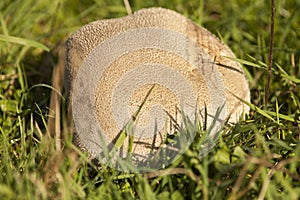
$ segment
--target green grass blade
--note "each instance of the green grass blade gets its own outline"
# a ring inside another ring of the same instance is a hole
[[[8,31],[7,27],[4,20],[2,13],[0,13],[0,26],[2,30],[2,33],[3,31],[4,35],[8,35],[9,34]]]
[[[17,37],[11,36],[0,34],[0,41],[8,42],[22,45],[27,46],[38,48],[40,48],[48,52],[51,50],[46,46],[40,43],[33,40],[28,39],[24,38]]]
[[[238,63],[250,66],[257,68],[266,70],[266,67],[263,65],[262,65],[255,63],[245,60],[231,57],[224,56],[222,57],[227,58],[234,61],[238,62]]]

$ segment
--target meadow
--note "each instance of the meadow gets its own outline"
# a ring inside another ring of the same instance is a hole
[[[203,132],[197,125],[191,124],[190,128],[199,132],[199,136],[181,158],[166,168],[153,173],[141,174],[120,172],[104,166],[98,167],[72,143],[72,132],[68,129],[67,114],[67,103],[64,97],[57,95],[58,106],[56,122],[50,121],[53,116],[51,94],[65,93],[62,89],[53,84],[60,72],[54,72],[65,57],[60,51],[69,35],[84,25],[95,20],[120,17],[128,15],[123,0],[0,0],[0,199],[163,199],[295,199],[300,199],[300,11],[300,0],[287,0],[275,1],[273,63],[268,95],[265,94],[268,87],[268,69],[270,49],[271,1],[251,0],[174,0],[170,1],[162,0],[129,0],[133,11],[149,7],[164,7],[177,11],[212,32],[231,48],[246,72],[251,91],[251,102],[245,102],[252,108],[246,118],[237,123],[224,126],[222,133],[213,149],[204,157],[198,157],[199,145]],[[53,134],[53,130],[63,137]]]

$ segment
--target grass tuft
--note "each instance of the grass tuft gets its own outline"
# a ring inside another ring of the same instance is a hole
[[[66,115],[66,102],[62,101],[61,117],[62,131],[64,135],[61,149],[57,147],[57,140],[51,136],[47,124],[48,119],[52,117],[49,107],[51,90],[60,95],[60,90],[51,86],[51,72],[60,59],[55,48],[73,32],[86,23],[100,19],[120,17],[128,14],[122,1],[100,0],[72,0],[68,1],[51,0],[1,0],[0,5],[0,158],[0,199],[219,199],[300,199],[300,193],[300,32],[300,2],[296,0],[284,1],[275,1],[275,16],[272,79],[270,83],[268,105],[264,107],[266,91],[270,34],[269,30],[271,5],[259,0],[230,0],[226,1],[214,0],[209,1],[197,0],[151,1],[133,0],[129,2],[133,11],[148,7],[166,7],[177,11],[192,19],[217,35],[233,50],[246,72],[251,89],[252,102],[246,102],[252,110],[246,119],[232,125],[224,125],[221,136],[217,139],[214,148],[205,156],[200,158],[199,153],[204,133],[198,123],[188,125],[189,129],[197,133],[194,141],[187,151],[168,167],[158,171],[141,174],[120,172],[104,166],[99,168],[90,160],[86,154],[73,145],[71,131],[67,128]]]

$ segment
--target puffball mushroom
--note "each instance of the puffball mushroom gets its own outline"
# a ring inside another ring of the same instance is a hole
[[[193,139],[194,135],[185,140],[185,145],[163,144],[167,137],[178,132],[178,126],[184,126],[184,119],[194,120],[199,118],[202,124],[207,116],[207,127],[212,126],[209,136],[215,138],[224,121],[237,122],[241,116],[250,110],[241,100],[250,101],[249,87],[241,65],[233,59],[234,55],[231,50],[210,32],[194,23],[185,17],[171,10],[160,8],[149,8],[140,10],[131,15],[121,18],[96,21],[86,25],[70,36],[66,43],[67,57],[65,85],[69,94],[75,127],[78,146],[87,151],[91,157],[106,162],[110,162],[108,158],[103,157],[105,153],[117,149],[113,157],[113,163],[117,163],[118,158],[126,158],[129,149],[132,163],[137,166],[160,168],[163,162],[148,162],[152,155],[159,154],[162,148],[167,149],[169,154],[176,155],[186,149]],[[132,150],[127,139],[123,139],[121,146],[115,144],[122,136],[122,129],[126,136],[134,136]],[[173,162],[170,160],[163,165]],[[159,157],[165,162],[165,158]]]

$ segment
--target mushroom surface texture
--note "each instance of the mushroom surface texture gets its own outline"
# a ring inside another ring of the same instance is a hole
[[[130,165],[141,170],[158,169],[168,165],[189,147],[196,134],[185,131],[189,123],[198,120],[207,127],[209,138],[216,138],[225,121],[235,123],[245,114],[249,112],[249,108],[240,100],[250,102],[249,86],[241,65],[235,61],[235,57],[230,49],[211,33],[180,14],[170,10],[161,8],[150,8],[140,10],[130,15],[121,18],[101,20],[93,22],[84,26],[68,38],[66,45],[67,51],[66,63],[65,87],[69,94],[70,108],[76,130],[75,137],[78,146],[89,153],[90,157],[119,170],[128,170]]]

